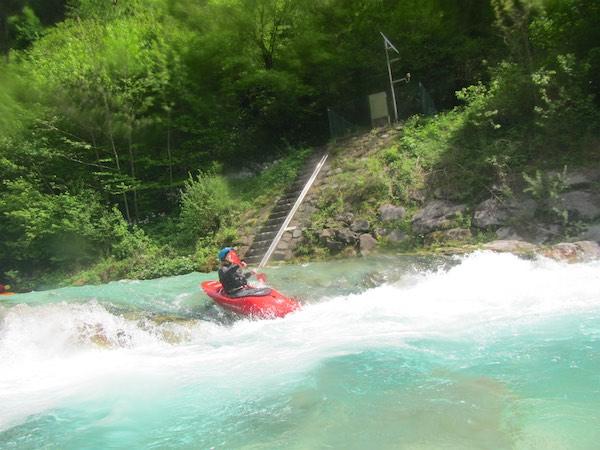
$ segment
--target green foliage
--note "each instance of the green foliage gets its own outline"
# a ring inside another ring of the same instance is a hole
[[[453,198],[474,201],[488,195],[486,188],[493,184],[507,188],[511,174],[599,159],[596,147],[600,125],[600,30],[599,3],[582,0],[514,1],[402,0],[390,3],[337,0],[222,0],[207,2],[169,0],[69,1],[8,0],[0,3],[0,52],[4,55],[0,79],[0,224],[2,270],[18,270],[22,277],[44,267],[67,272],[102,260],[104,277],[173,273],[196,264],[210,268],[214,248],[237,239],[233,231],[256,220],[256,212],[281,193],[305,159],[307,151],[292,152],[288,149],[323,143],[327,132],[325,109],[383,89],[387,82],[379,31],[383,31],[398,46],[400,60],[395,69],[409,72],[429,88],[438,106],[451,109],[432,118],[413,117],[406,122],[401,140],[381,157],[347,162],[337,180],[340,189],[326,192],[322,210],[332,214],[357,207],[362,215],[372,217],[375,205],[383,199],[409,204],[425,190],[439,190]],[[283,156],[282,160],[256,176],[229,182],[205,169],[218,166],[215,174],[238,170],[242,166]],[[243,225],[232,219],[237,212],[245,213]],[[398,85],[400,98],[408,92]],[[200,168],[204,174],[190,179]]]
[[[95,284],[104,283],[116,279],[151,279],[166,276],[173,276],[188,273],[197,269],[197,265],[192,258],[175,254],[174,251],[167,246],[160,248],[155,248],[152,252],[120,260],[112,258],[108,258],[102,259],[90,268],[68,278],[68,282],[76,284]]]
[[[536,170],[535,175],[531,177],[525,173],[521,174],[528,186],[523,191],[530,193],[533,198],[537,200],[537,207],[536,214],[541,219],[551,221],[558,219],[566,226],[568,222],[568,213],[559,202],[559,194],[565,190],[565,181],[567,174],[567,167],[565,166],[562,172],[557,174],[542,173],[540,170]]]
[[[0,225],[4,234],[1,251],[3,260],[17,263],[18,267],[30,265],[35,269],[47,266],[71,268],[88,263],[103,255],[110,253],[113,248],[121,256],[126,256],[124,249],[132,247],[125,242],[130,239],[129,232],[120,212],[116,209],[108,210],[101,205],[97,194],[89,190],[67,191],[45,194],[34,184],[21,178],[3,183],[5,191],[0,201]],[[135,238],[141,237],[136,233]]]
[[[258,206],[263,206],[274,197],[282,193],[283,189],[289,185],[295,178],[299,170],[311,152],[311,148],[303,148],[296,150],[288,149],[288,154],[283,157],[255,176],[236,179],[231,184],[231,189],[235,196],[239,198],[241,202],[253,203]]]
[[[23,49],[27,47],[42,35],[42,24],[32,8],[28,6],[24,6],[20,14],[11,16],[7,20],[8,30],[14,43],[14,48],[19,49]]]
[[[185,184],[184,189],[181,194],[181,207],[180,220],[181,234],[189,243],[195,242],[198,238],[213,235],[223,226],[229,225],[236,211],[235,204],[232,199],[227,181],[221,176],[199,173],[195,178],[191,176]]]
[[[383,170],[382,162],[376,157],[362,157],[364,158],[343,160],[341,166],[342,172],[334,176],[330,181],[330,187],[326,188],[323,198],[321,208],[327,208],[331,205],[339,205],[361,213],[367,213],[380,203],[382,198],[386,198],[389,190],[387,178]]]
[[[492,79],[487,85],[480,83],[458,91],[456,96],[466,104],[430,119],[414,119],[407,121],[399,152],[403,158],[387,156],[388,166],[402,181],[401,186],[418,186],[418,180],[403,177],[403,173],[416,174],[424,170],[426,185],[433,185],[457,199],[477,201],[488,195],[484,188],[493,185],[506,191],[508,174],[525,170],[529,165],[542,163],[548,168],[569,164],[578,165],[595,155],[587,150],[586,141],[597,135],[600,111],[589,94],[585,93],[573,56],[555,55],[555,67],[551,69],[545,66],[528,70],[515,62],[503,62],[491,71]],[[401,198],[407,199],[401,188],[394,188]],[[400,164],[406,167],[405,171],[398,168]]]

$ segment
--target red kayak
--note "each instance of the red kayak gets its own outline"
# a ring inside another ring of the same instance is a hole
[[[283,317],[299,308],[300,304],[296,300],[286,297],[274,289],[269,289],[269,294],[256,296],[252,295],[234,298],[228,296],[223,292],[221,283],[217,281],[206,281],[201,283],[202,288],[208,296],[212,298],[217,303],[225,308],[240,314],[264,318]]]

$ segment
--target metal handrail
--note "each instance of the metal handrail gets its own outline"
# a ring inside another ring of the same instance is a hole
[[[325,153],[315,168],[311,176],[305,185],[303,189],[279,230],[262,259],[258,266],[258,269],[264,267],[279,243],[280,240],[304,198],[310,189],[328,157],[328,153]]]

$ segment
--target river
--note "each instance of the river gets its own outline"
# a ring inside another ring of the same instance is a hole
[[[569,264],[543,259],[527,260],[508,254],[480,253],[450,258],[386,256],[271,268],[266,271],[270,284],[302,301],[302,310],[277,320],[246,320],[224,312],[199,290],[198,284],[216,274],[193,274],[148,281],[120,281],[98,286],[73,287],[1,298],[0,303],[0,449],[129,449],[133,448],[216,449],[594,449],[600,441],[600,262]]]

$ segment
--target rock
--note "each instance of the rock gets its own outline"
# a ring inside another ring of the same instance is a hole
[[[484,229],[489,228],[498,227],[504,225],[506,221],[509,217],[508,208],[496,198],[489,198],[478,205],[475,210],[473,218],[473,226]]]
[[[426,234],[435,230],[452,228],[455,224],[456,219],[465,212],[466,206],[462,204],[455,204],[441,200],[434,200],[428,204],[414,216],[412,223],[413,230],[418,234]]]
[[[301,229],[294,229],[292,233],[292,238],[294,239],[298,239],[302,237],[303,235],[303,233]]]
[[[343,243],[336,241],[327,241],[325,245],[329,250],[335,253],[340,251],[346,247]]]
[[[499,228],[496,232],[496,236],[497,236],[499,240],[513,240],[522,241],[523,239],[513,228],[509,226]]]
[[[600,217],[600,195],[584,191],[573,191],[559,195],[559,201],[566,210],[577,218],[585,220],[593,220]]]
[[[600,246],[597,242],[587,241],[580,241],[572,243],[561,243],[554,245],[549,248],[544,250],[541,252],[544,256],[561,261],[575,262],[591,260],[600,258]]]
[[[310,216],[319,210],[315,207],[310,205],[306,205],[304,208],[303,213],[308,216]]]
[[[278,244],[276,249],[279,251],[280,250],[286,250],[290,248],[290,244],[289,241],[285,240],[280,240]]]
[[[352,246],[348,246],[343,249],[341,253],[342,256],[348,258],[355,257],[357,256],[357,252],[355,248]]]
[[[341,168],[337,168],[333,170],[333,174],[338,175],[338,174],[342,174],[343,173],[343,169]]]
[[[593,184],[594,180],[592,176],[588,172],[588,174],[581,172],[567,172],[566,176],[563,180],[565,187],[568,190],[587,188]]]
[[[499,252],[527,253],[531,253],[535,252],[539,248],[535,245],[523,241],[515,240],[496,240],[488,243],[483,246],[484,249]]]
[[[376,237],[385,237],[390,234],[392,230],[385,228],[379,227],[380,228],[376,228],[374,231]]]
[[[577,245],[580,251],[580,260],[584,261],[596,259],[600,259],[600,243],[593,241],[578,241],[573,244]]]
[[[351,229],[344,228],[335,231],[335,236],[336,240],[349,245],[354,245],[356,242],[358,238],[357,234],[350,230]]]
[[[573,243],[560,243],[542,251],[542,255],[553,259],[560,260],[573,261],[577,259],[578,250],[577,246]]]
[[[471,230],[460,228],[454,228],[449,230],[441,230],[435,231],[426,236],[426,240],[428,243],[435,242],[460,241],[466,241],[472,238]]]
[[[401,242],[407,239],[407,234],[399,230],[392,230],[386,237],[390,242],[397,243]]]
[[[473,219],[473,225],[479,228],[486,229],[491,229],[504,226],[510,219],[518,219],[525,220],[533,218],[537,204],[533,199],[523,198],[513,198],[503,201],[496,198],[489,198],[478,205],[475,209]]]
[[[353,232],[367,232],[370,230],[370,226],[368,221],[364,220],[357,220],[353,222],[352,221],[351,227],[350,227]]]
[[[537,244],[539,244],[547,242],[557,238],[561,233],[561,227],[555,224],[547,225],[542,225],[536,224],[531,231],[532,236],[529,240]]]
[[[354,218],[353,214],[349,212],[345,213],[343,213],[339,214],[335,217],[336,221],[341,222],[347,225],[351,224]]]
[[[273,252],[272,259],[278,261],[288,260],[292,258],[293,254],[291,250],[289,249],[280,249],[279,246],[277,250]]]
[[[469,229],[461,228],[453,228],[444,232],[446,237],[450,240],[455,241],[463,241],[468,240],[472,238],[472,234]]]
[[[426,194],[424,190],[414,190],[409,192],[409,199],[415,202],[416,203],[422,204],[426,199]]]
[[[589,225],[587,229],[582,233],[578,236],[578,239],[582,241],[593,241],[600,242],[600,224],[596,224],[592,225]]]
[[[600,181],[600,170],[581,169],[579,170],[571,171],[567,170],[566,176],[562,180],[566,190],[585,189],[592,187],[595,182]],[[562,172],[556,171],[550,171],[547,176],[551,177],[562,176]]]
[[[359,239],[360,245],[360,251],[361,255],[366,256],[377,246],[377,242],[375,238],[369,234],[365,233],[365,234],[360,235]]]
[[[329,241],[333,240],[333,239],[335,235],[334,230],[330,229],[324,229],[319,232],[319,239],[321,243],[326,245]]]
[[[404,219],[406,213],[405,209],[399,206],[395,206],[390,204],[386,204],[381,206],[378,210],[379,214],[379,217],[382,222],[385,222]]]
[[[509,214],[514,217],[524,220],[527,219],[531,219],[534,217],[537,206],[537,202],[531,198],[523,197],[514,197],[504,203],[509,210]]]

